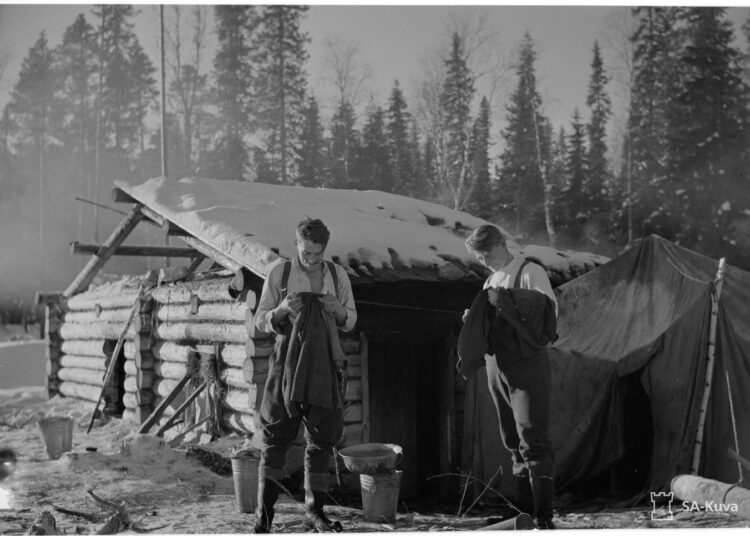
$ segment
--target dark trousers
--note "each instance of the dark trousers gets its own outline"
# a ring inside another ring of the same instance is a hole
[[[343,433],[343,412],[341,407],[331,410],[318,406],[305,406],[299,415],[291,418],[287,412],[283,398],[282,382],[284,363],[283,353],[275,351],[270,357],[269,370],[259,414],[264,447],[259,468],[259,479],[270,478],[279,481],[283,478],[287,452],[296,438],[299,431],[300,424],[304,424],[306,444],[304,464],[305,472],[304,489],[315,491],[327,491],[329,484],[329,466],[333,447],[337,444]]]
[[[497,410],[501,435],[505,448],[511,453],[514,476],[523,478],[554,477],[554,454],[549,435],[550,401],[551,379],[549,357],[544,347],[537,356],[506,361],[501,358],[499,363],[495,356],[485,356],[489,389]]]

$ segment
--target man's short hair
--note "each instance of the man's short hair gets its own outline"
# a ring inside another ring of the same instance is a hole
[[[306,218],[297,225],[296,232],[300,238],[322,245],[325,250],[327,246],[330,236],[330,232],[324,223],[319,219],[314,219]]]
[[[478,227],[466,238],[465,243],[468,250],[483,253],[488,253],[494,247],[498,245],[506,247],[506,241],[504,236],[500,230],[494,225],[485,224]]]

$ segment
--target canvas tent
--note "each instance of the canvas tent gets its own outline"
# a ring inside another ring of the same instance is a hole
[[[600,474],[624,456],[633,463],[633,449],[648,457],[644,473],[637,482],[643,491],[667,490],[673,476],[690,472],[706,376],[711,303],[718,262],[651,235],[634,248],[596,269],[557,288],[560,311],[558,330],[560,337],[550,349],[553,381],[552,438],[556,451],[557,491]],[[735,449],[734,428],[740,454],[750,455],[750,273],[727,265],[718,310],[717,349],[698,474],[727,482],[739,481],[738,464],[725,455],[728,447]],[[494,414],[486,415],[480,445],[490,445],[500,437],[491,438]],[[727,376],[730,382],[734,424],[728,396]],[[493,469],[492,463],[485,463],[484,477]],[[485,460],[498,455],[486,452],[481,455]],[[633,395],[635,386],[641,393],[640,401]],[[485,392],[477,385],[477,400]]]

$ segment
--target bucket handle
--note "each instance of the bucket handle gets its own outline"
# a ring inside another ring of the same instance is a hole
[[[401,451],[397,453],[397,458],[395,464],[397,466],[400,464],[403,458],[403,451]]]

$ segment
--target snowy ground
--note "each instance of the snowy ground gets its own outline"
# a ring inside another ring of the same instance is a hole
[[[94,408],[91,402],[62,398],[47,400],[42,375],[25,387],[0,388],[0,448],[14,448],[19,459],[15,474],[0,483],[11,495],[11,509],[0,510],[0,534],[25,534],[44,510],[52,513],[60,534],[92,534],[101,530],[113,513],[94,500],[87,490],[92,490],[98,497],[122,505],[129,515],[129,523],[121,532],[236,534],[252,532],[255,515],[239,513],[236,507],[231,477],[217,475],[179,447],[174,450],[152,435],[135,435],[130,424],[114,419],[107,422],[96,421],[89,435],[86,430]],[[650,507],[608,510],[603,503],[589,505],[587,510],[559,510],[555,520],[558,527],[567,529],[642,528],[688,528],[747,527],[749,522],[726,513],[676,512],[673,521],[666,520],[666,510],[660,508],[654,521]],[[330,513],[342,521],[346,531],[352,532],[473,530],[485,526],[493,511],[486,506],[461,517],[455,517],[456,505],[430,505],[401,502],[396,522],[390,525],[365,522],[358,506],[330,506]],[[43,445],[37,423],[41,416],[61,415],[74,417],[73,450],[57,460],[49,460]],[[25,345],[0,345],[0,364],[19,359],[34,371],[43,363],[43,348],[33,342]],[[291,498],[283,498],[278,506],[274,530],[286,532],[302,532],[303,506]],[[75,514],[59,512],[55,507],[90,515],[88,519]],[[35,348],[33,358],[27,355],[29,348]]]

